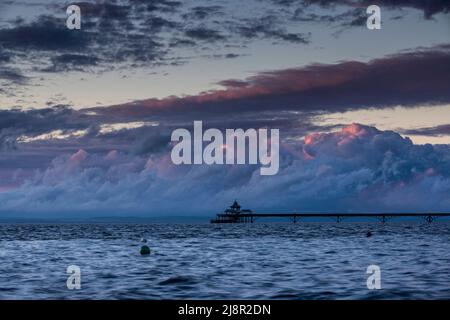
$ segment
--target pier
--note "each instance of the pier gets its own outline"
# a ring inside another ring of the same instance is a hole
[[[298,213],[255,213],[247,209],[242,210],[240,205],[235,201],[232,206],[224,211],[224,213],[217,214],[216,218],[210,221],[213,223],[253,223],[259,218],[286,218],[292,220],[293,223],[299,222],[303,218],[328,218],[339,223],[340,222],[346,219],[357,218],[369,218],[378,220],[383,223],[394,218],[413,218],[422,219],[427,222],[430,223],[439,218],[446,217],[450,217],[450,213],[400,213],[305,213],[296,212]]]

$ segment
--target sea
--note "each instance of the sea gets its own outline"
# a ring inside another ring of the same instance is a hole
[[[226,299],[327,299],[450,299],[450,222],[423,223],[415,221],[382,223],[370,222],[323,222],[228,224],[219,225],[203,223],[0,223],[0,299]],[[368,287],[368,280],[373,274],[369,266],[379,268],[379,288]],[[79,269],[75,275],[80,286],[73,288],[73,273],[67,272],[70,265]],[[140,255],[141,245],[147,245],[152,252],[148,255]]]

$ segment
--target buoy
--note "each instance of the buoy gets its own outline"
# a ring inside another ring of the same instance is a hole
[[[369,230],[366,235],[366,237],[371,237],[372,235],[372,234]]]
[[[151,252],[149,247],[145,245],[141,247],[140,252],[141,255],[149,255],[150,253]]]
[[[147,239],[143,238],[142,237],[140,241],[143,243],[147,243]]]

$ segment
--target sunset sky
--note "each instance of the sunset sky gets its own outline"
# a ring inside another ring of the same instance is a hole
[[[330,211],[335,210],[450,210],[450,3],[446,1],[404,0],[400,1],[230,0],[132,0],[71,2],[50,0],[5,0],[0,2],[0,213],[0,217],[21,213],[43,216],[60,214],[119,215],[205,214],[220,209],[232,199],[239,198],[251,208],[269,209]],[[282,165],[277,177],[260,177],[253,166],[175,166],[170,163],[170,132],[179,127],[191,128],[194,120],[202,120],[206,127],[225,128],[280,128]],[[82,30],[66,29],[66,7],[76,3],[82,11]],[[381,6],[382,30],[368,30],[366,8],[373,4]]]

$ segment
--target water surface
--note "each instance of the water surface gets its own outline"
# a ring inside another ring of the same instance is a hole
[[[425,224],[420,222],[374,223],[260,223],[243,225],[172,224],[0,224],[0,299],[450,299],[450,222],[440,222]],[[367,266],[374,264],[381,267],[382,289],[374,291],[366,289]],[[66,270],[69,265],[78,265],[81,269],[82,290],[68,290],[66,284],[67,277]],[[147,238],[153,254],[147,256],[140,256],[141,237]],[[374,233],[372,237],[365,237],[368,230]]]

